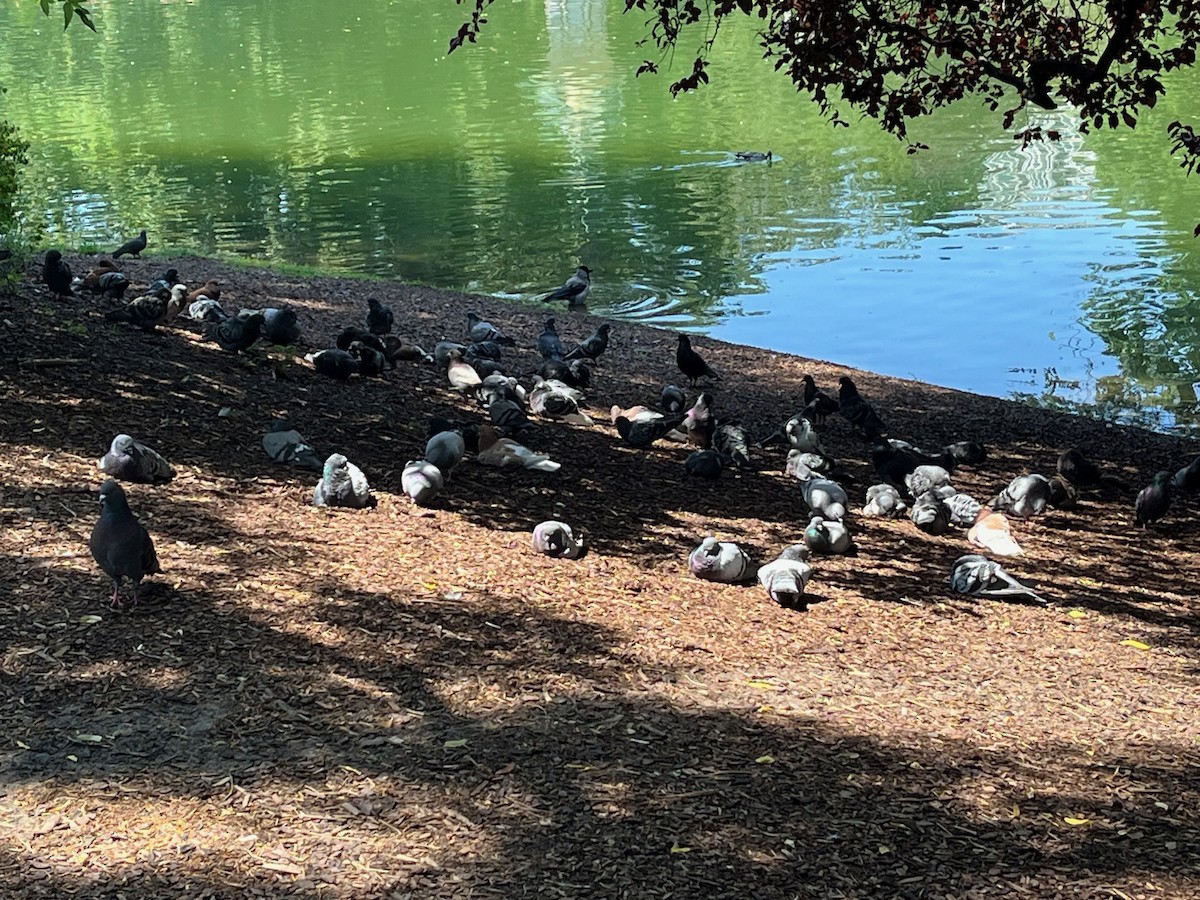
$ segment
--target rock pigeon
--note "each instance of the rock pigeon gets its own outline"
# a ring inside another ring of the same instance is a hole
[[[951,496],[943,498],[943,502],[946,506],[948,511],[950,524],[960,528],[968,528],[974,525],[978,520],[983,507],[979,501],[967,494],[957,492]]]
[[[498,400],[510,400],[522,405],[527,398],[527,393],[515,378],[501,374],[492,374],[482,379],[482,383],[476,390],[476,399],[482,407],[486,408]]]
[[[386,353],[386,345],[381,337],[357,326],[346,326],[334,341],[337,349],[348,351],[352,343],[358,341],[369,347],[382,353]]]
[[[482,379],[477,371],[468,363],[464,360],[462,350],[452,349],[449,353],[449,362],[447,368],[447,376],[450,386],[456,391],[473,394],[482,383]]]
[[[114,590],[109,603],[115,608],[122,606],[119,594],[122,581],[127,578],[134,583],[130,605],[136,605],[143,576],[162,573],[151,536],[131,512],[124,490],[116,481],[109,479],[101,485],[99,495],[101,514],[89,538],[89,547],[94,558],[101,568],[113,580]]]
[[[994,510],[1006,512],[1021,518],[1030,518],[1044,512],[1049,501],[1051,493],[1051,487],[1048,479],[1044,476],[1035,473],[1015,477],[988,505]]]
[[[729,460],[739,469],[748,470],[754,468],[749,455],[749,442],[743,429],[739,424],[732,422],[721,422],[714,430],[712,440],[712,448]]]
[[[366,316],[366,323],[369,332],[375,335],[386,335],[392,331],[394,320],[394,313],[390,306],[384,305],[375,297],[367,297],[368,310]]]
[[[538,376],[534,376],[534,386],[528,394],[529,409],[536,414],[550,418],[568,421],[577,424],[591,424],[591,420],[578,411],[582,396],[579,391],[561,382],[554,380],[546,380]]]
[[[160,274],[158,278],[151,282],[147,289],[147,293],[164,295],[170,292],[172,288],[179,282],[178,270],[172,266]],[[185,287],[183,294],[187,293]]]
[[[516,467],[549,472],[558,471],[562,464],[552,460],[547,454],[538,453],[510,438],[501,437],[489,424],[485,423],[480,427],[479,448],[475,458],[481,464],[502,468],[509,467]]]
[[[474,364],[474,360],[479,359],[498,362],[502,360],[503,354],[500,344],[492,340],[470,343],[463,352],[468,361]]]
[[[461,431],[454,429],[448,430],[439,430],[431,434],[425,445],[425,459],[438,468],[442,475],[444,480],[450,480],[454,470],[464,458],[466,451],[466,445],[464,437]]]
[[[122,299],[131,282],[123,272],[105,272],[98,280],[97,289],[106,299]]]
[[[135,298],[123,307],[105,313],[105,320],[109,322],[126,322],[148,331],[166,322],[170,300],[159,295],[148,294]]]
[[[172,480],[176,473],[164,457],[127,434],[118,434],[112,441],[108,452],[97,461],[97,468],[113,478],[136,483],[163,484]]]
[[[704,538],[699,546],[690,553],[688,560],[690,571],[701,579],[724,583],[737,583],[749,580],[754,576],[754,568],[747,554],[737,544],[729,542],[720,542],[712,536]]]
[[[591,370],[587,360],[573,360],[569,362],[551,359],[544,361],[537,374],[544,378],[559,380],[575,388],[585,389],[589,386],[591,379]]]
[[[826,521],[819,515],[813,515],[803,534],[804,544],[814,553],[832,555],[853,553],[855,549],[847,527],[841,521]]]
[[[838,412],[864,437],[869,440],[875,440],[884,434],[887,428],[870,403],[861,397],[853,380],[848,376],[840,376],[839,384]]]
[[[427,506],[440,495],[444,488],[444,478],[439,468],[429,461],[422,459],[407,462],[403,470],[401,483],[403,491],[419,506]]]
[[[503,430],[511,432],[520,432],[537,428],[533,422],[529,420],[521,406],[515,401],[502,399],[495,401],[488,406],[489,417],[494,425]]]
[[[147,232],[143,228],[138,236],[126,241],[114,251],[112,255],[114,260],[128,254],[135,258],[140,258],[140,254],[147,246]]]
[[[674,384],[664,386],[660,396],[660,405],[663,411],[668,414],[672,414],[684,411],[686,404],[686,396],[683,390]]]
[[[1172,488],[1192,492],[1200,488],[1200,455],[1191,462],[1178,470],[1172,479]]]
[[[696,381],[702,377],[712,379],[721,377],[719,373],[713,370],[700,355],[692,348],[690,336],[681,333],[678,337],[678,344],[676,352],[676,360],[679,370],[688,378],[691,385],[695,387]]]
[[[226,352],[237,353],[247,350],[258,340],[265,320],[262,313],[256,312],[245,318],[237,317],[230,317],[217,324],[208,326],[205,337],[215,342]]]
[[[186,287],[181,284],[176,284],[164,293],[160,292],[156,295],[166,299],[167,304],[166,314],[163,324],[171,324],[183,311],[185,304]]]
[[[1166,514],[1170,505],[1171,495],[1171,474],[1166,471],[1159,471],[1153,478],[1151,484],[1141,490],[1137,496],[1135,503],[1135,525],[1139,525],[1144,529],[1150,524],[1154,524]]]
[[[433,353],[435,364],[443,369],[448,367],[451,361],[450,352],[457,350],[461,354],[466,352],[466,345],[462,343],[453,341],[440,341],[435,345]]]
[[[899,492],[894,486],[886,484],[877,484],[868,487],[866,495],[866,502],[863,508],[863,514],[869,516],[891,518],[897,517],[905,513],[907,507]]]
[[[804,499],[811,511],[826,520],[841,522],[845,517],[849,500],[846,491],[836,482],[830,479],[816,476],[800,479],[800,488]]]
[[[821,439],[810,420],[802,416],[795,416],[786,422],[783,429],[784,435],[789,446],[800,451],[816,453],[822,456],[826,455]]]
[[[712,395],[706,392],[700,394],[692,407],[688,409],[684,417],[683,426],[690,443],[701,448],[706,448],[710,446],[713,433],[715,431],[716,423],[712,413]]]
[[[187,316],[195,321],[215,324],[229,318],[229,314],[222,308],[218,301],[207,297],[203,297],[190,303],[187,307]]]
[[[968,531],[968,540],[971,544],[982,548],[996,555],[1008,557],[1022,555],[1023,551],[1012,536],[1010,524],[1003,513],[990,512],[986,507],[981,510],[981,515]]]
[[[43,266],[42,279],[56,297],[64,297],[72,294],[72,273],[68,264],[63,260],[61,252],[57,250],[49,250],[46,254]]]
[[[908,489],[910,496],[916,497],[929,492],[936,492],[945,496],[940,489],[950,485],[950,472],[941,466],[933,465],[919,465],[905,477],[905,485]]]
[[[785,549],[777,559],[759,568],[757,575],[760,584],[765,588],[772,599],[785,609],[804,611],[809,607],[804,595],[807,584],[811,577],[812,569],[808,562],[810,551],[805,544],[796,544]]]
[[[542,302],[548,302],[567,299],[569,306],[576,306],[584,303],[590,292],[590,276],[591,270],[586,266],[580,264],[574,275],[570,276],[562,286],[542,297]]]
[[[683,423],[685,417],[681,413],[673,416],[634,422],[620,415],[615,422],[618,433],[623,440],[631,446],[639,448],[648,448],[657,440],[665,436]]]
[[[1087,487],[1097,485],[1101,482],[1101,474],[1099,468],[1077,448],[1069,448],[1061,453],[1057,461],[1057,472],[1070,483],[1078,487]]]
[[[384,353],[359,341],[355,341],[350,344],[348,351],[358,364],[358,373],[365,377],[377,377],[383,375],[387,364],[387,359]]]
[[[278,462],[324,473],[324,464],[316,452],[299,433],[286,420],[278,419],[272,423],[270,430],[265,433],[262,439],[263,449],[270,458]]]
[[[314,488],[312,502],[314,506],[335,506],[353,508],[364,508],[372,504],[373,500],[367,479],[363,472],[340,453],[334,453],[327,458],[324,465],[322,478]]]
[[[1058,509],[1074,508],[1078,504],[1079,494],[1078,488],[1061,475],[1057,475],[1050,479],[1050,496],[1047,504]]]
[[[567,360],[580,359],[596,360],[606,351],[609,341],[611,325],[607,323],[601,323],[591,335],[575,347],[563,358]]]
[[[288,305],[278,308],[270,307],[262,311],[264,319],[262,330],[262,336],[269,342],[276,345],[290,345],[299,342],[301,330],[296,310]]]
[[[828,416],[838,411],[838,401],[818,388],[812,375],[807,373],[802,377],[803,386],[803,396],[804,408],[801,415],[817,424],[823,423]]]
[[[468,322],[467,329],[468,341],[472,343],[491,342],[498,344],[514,345],[515,341],[506,335],[489,321],[483,320],[476,312],[467,312],[466,317]]]
[[[956,463],[966,465],[977,465],[987,460],[987,452],[983,444],[975,441],[964,440],[948,444],[942,448],[942,453],[947,455],[954,459]]]
[[[585,548],[583,537],[576,538],[570,526],[560,521],[550,520],[539,524],[533,529],[532,542],[534,549],[551,557],[576,559],[583,555]]]
[[[554,317],[550,317],[545,320],[544,328],[537,340],[537,348],[544,360],[558,359],[562,360],[564,353],[564,349],[556,328],[556,323]]]
[[[397,360],[406,361],[421,361],[427,363],[435,363],[435,358],[420,346],[396,335],[388,335],[379,336],[385,348],[383,352],[394,368]]]
[[[910,512],[910,519],[921,531],[934,535],[941,535],[948,531],[950,523],[950,511],[939,494],[931,491],[919,495],[914,499]]]
[[[1019,582],[1005,571],[1001,565],[978,554],[970,554],[959,557],[953,566],[949,581],[951,588],[957,593],[975,597],[998,598],[1012,597],[1017,598],[1025,598],[1039,605],[1049,605],[1047,601]]]
[[[306,359],[311,362],[318,373],[342,381],[346,381],[358,371],[358,361],[347,351],[335,348],[330,348],[306,355]]]
[[[717,480],[725,467],[725,460],[720,453],[712,449],[694,451],[685,459],[685,471],[689,476],[712,480]]]

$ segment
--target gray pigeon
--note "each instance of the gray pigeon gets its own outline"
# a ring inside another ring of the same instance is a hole
[[[162,484],[171,481],[176,473],[164,457],[154,450],[136,440],[128,434],[118,434],[112,441],[108,452],[97,461],[97,469],[114,478],[135,483]]]
[[[113,580],[114,590],[109,603],[116,609],[122,605],[119,595],[122,579],[129,578],[133,584],[130,606],[137,604],[141,581],[144,576],[162,573],[151,536],[131,512],[124,490],[116,481],[109,479],[100,486],[99,497],[101,513],[89,539],[89,549],[101,569]]]
[[[441,472],[437,466],[426,460],[414,460],[406,463],[402,473],[402,487],[406,494],[419,506],[428,506],[444,489],[444,480]]]
[[[855,548],[847,527],[841,521],[826,521],[819,515],[814,515],[802,536],[804,543],[813,553],[830,554],[848,554],[854,552]]]
[[[910,511],[910,517],[913,522],[920,530],[929,534],[938,535],[944,534],[949,529],[950,521],[950,510],[944,502],[942,497],[934,491],[929,491],[916,497]]]
[[[136,298],[123,307],[108,311],[105,315],[105,321],[112,322],[127,322],[148,331],[166,322],[168,315],[169,300],[160,296],[147,294]]]
[[[966,493],[956,493],[949,497],[943,498],[943,502],[947,508],[950,524],[962,528],[968,528],[976,523],[983,508],[981,503]]]
[[[942,466],[926,464],[917,466],[904,480],[911,496],[915,498],[932,491],[948,497],[948,493],[939,490],[950,484],[951,473]]]
[[[376,297],[367,297],[368,310],[366,320],[368,329],[372,334],[379,335],[389,334],[392,330],[394,321],[394,314],[390,306],[384,305]]]
[[[473,343],[492,342],[499,344],[515,345],[515,341],[506,335],[489,321],[483,320],[476,312],[468,312],[466,316],[468,321],[467,332],[468,340]]]
[[[804,596],[805,590],[813,570],[807,561],[810,556],[810,549],[805,544],[796,544],[785,549],[777,559],[759,568],[757,575],[759,581],[773,600],[786,609],[804,611],[808,605]]]
[[[448,368],[451,360],[451,351],[458,350],[460,355],[466,351],[466,345],[460,342],[444,340],[437,343],[434,348],[433,355],[435,364],[443,369]]]
[[[749,443],[744,430],[741,425],[733,422],[722,422],[715,428],[712,438],[712,448],[716,450],[738,468],[748,470],[754,468],[749,456]]]
[[[314,488],[312,502],[314,506],[336,506],[354,508],[363,508],[371,505],[373,500],[367,480],[363,472],[340,453],[333,453],[325,461],[322,478]]]
[[[714,537],[703,538],[701,544],[688,556],[689,567],[692,573],[701,579],[725,583],[736,583],[746,581],[753,576],[753,566],[748,556],[737,544],[729,542],[720,542]]]
[[[263,310],[264,321],[262,330],[263,336],[268,342],[277,345],[289,345],[297,343],[301,334],[301,330],[296,310],[288,305],[280,308],[268,308]]]
[[[711,449],[694,451],[685,459],[685,470],[687,475],[712,480],[718,480],[725,466],[725,459],[718,451]]]
[[[235,353],[248,350],[259,338],[265,319],[262,313],[256,312],[244,318],[238,317],[230,317],[215,325],[210,325],[205,335],[207,339],[217,342],[223,350]]]
[[[1172,486],[1170,473],[1166,471],[1159,471],[1153,478],[1151,484],[1141,490],[1137,496],[1135,503],[1135,525],[1139,525],[1144,529],[1147,525],[1155,523],[1167,513],[1170,503]]]
[[[592,334],[563,357],[567,360],[580,359],[597,360],[607,349],[611,329],[611,325],[603,322]]]
[[[229,314],[222,308],[218,301],[207,297],[200,297],[189,305],[187,309],[187,316],[195,321],[216,324],[228,318]]]
[[[140,259],[140,253],[145,250],[148,242],[146,229],[142,229],[136,237],[126,241],[113,252],[113,260],[118,259],[127,254]]]
[[[901,515],[906,512],[907,507],[900,495],[899,491],[894,486],[885,484],[877,484],[869,487],[866,496],[866,502],[863,508],[863,514],[869,516],[891,518]]]
[[[668,414],[683,412],[686,406],[686,396],[683,390],[674,384],[670,384],[663,387],[660,397],[660,405],[663,411]]]
[[[271,429],[262,437],[262,446],[267,455],[275,461],[324,473],[324,464],[316,452],[292,426],[284,420],[278,419],[272,423]]]
[[[826,520],[840,522],[845,517],[849,500],[847,493],[836,481],[822,477],[811,477],[800,481],[801,492],[811,511]]]
[[[959,557],[954,564],[949,581],[951,588],[957,593],[978,597],[1002,598],[1007,597],[1024,597],[1039,605],[1049,605],[1047,601],[1019,582],[1005,571],[1001,565],[977,553]]]
[[[668,417],[638,421],[633,421],[623,416],[618,416],[615,422],[618,433],[625,442],[631,446],[638,448],[648,448],[657,440],[665,436],[684,422],[685,417],[682,413]]]
[[[584,553],[585,547],[583,537],[576,538],[570,526],[560,521],[548,520],[539,524],[533,529],[532,542],[534,549],[549,556],[560,558],[577,559]]]
[[[554,317],[548,317],[545,322],[543,331],[537,339],[537,348],[544,360],[563,360],[564,349],[557,331]]]
[[[435,433],[427,441],[425,449],[425,459],[437,467],[445,480],[449,480],[455,468],[464,458],[466,451],[465,441],[462,433],[456,430],[447,430]]]
[[[1039,474],[1028,474],[1014,478],[988,505],[998,511],[1004,511],[1021,518],[1030,518],[1044,512],[1051,496],[1051,487],[1048,478]]]

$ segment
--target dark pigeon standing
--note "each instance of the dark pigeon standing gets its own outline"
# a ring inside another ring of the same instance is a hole
[[[136,483],[163,484],[172,480],[176,473],[164,457],[157,452],[126,434],[118,434],[112,441],[108,452],[97,461],[97,468],[113,478]]]
[[[64,297],[72,295],[72,273],[70,267],[62,258],[61,252],[57,250],[49,250],[46,254],[43,267],[42,279],[56,297]]]
[[[543,331],[537,339],[537,347],[539,352],[544,360],[563,360],[564,349],[557,331],[555,319],[551,317],[546,319]]]
[[[812,375],[806,373],[802,379],[804,385],[803,394],[804,407],[801,415],[819,425],[830,415],[837,412],[839,407],[838,401],[818,388]]]
[[[140,259],[140,254],[147,246],[147,233],[144,228],[138,236],[125,242],[112,254],[114,260],[118,259],[127,254]]]
[[[206,333],[207,338],[218,343],[224,351],[237,353],[249,349],[259,338],[265,319],[261,312],[255,312],[246,317],[231,317],[215,325],[209,327]]]
[[[590,292],[590,269],[584,265],[580,265],[574,275],[570,276],[562,286],[542,297],[542,302],[548,302],[566,299],[570,307],[583,304]]]
[[[569,360],[576,359],[587,359],[595,361],[606,351],[609,341],[611,325],[603,322],[592,334],[569,352],[563,359]]]
[[[366,318],[368,331],[376,335],[383,335],[391,332],[394,324],[394,313],[390,306],[384,305],[376,297],[367,297],[368,310]]]
[[[692,347],[690,337],[685,334],[679,334],[676,355],[677,366],[684,375],[689,378],[690,384],[694,387],[699,377],[720,378],[719,373],[715,372]]]
[[[119,594],[122,580],[127,577],[134,584],[130,605],[136,605],[143,576],[162,573],[151,536],[131,512],[124,490],[116,481],[109,479],[100,486],[101,515],[89,538],[89,547],[96,561],[104,572],[113,580],[114,588],[110,603],[115,608],[122,606]]]
[[[364,508],[372,504],[373,500],[367,480],[363,472],[342,454],[334,453],[327,458],[324,465],[322,478],[315,487],[312,500],[313,506],[337,506],[353,508]]]
[[[1160,470],[1153,478],[1152,483],[1140,491],[1135,502],[1135,525],[1140,525],[1144,530],[1148,524],[1154,524],[1166,514],[1170,505],[1172,485],[1170,472]]]
[[[868,440],[873,440],[883,435],[887,430],[886,426],[870,404],[861,397],[853,380],[847,376],[840,376],[839,383],[838,411],[846,420]]]

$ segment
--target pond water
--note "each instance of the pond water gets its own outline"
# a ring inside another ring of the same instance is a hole
[[[913,130],[932,149],[913,155],[868,121],[835,130],[759,57],[752,28],[728,29],[705,90],[672,100],[665,87],[688,61],[684,52],[662,76],[632,76],[651,48],[638,46],[643,20],[611,0],[499,0],[480,44],[446,55],[464,9],[448,0],[394,0],[363,4],[302,0],[281,4],[113,0],[97,9],[100,35],[42,16],[35,0],[0,5],[6,51],[0,59],[1,111],[33,143],[24,209],[47,224],[48,244],[107,246],[145,226],[155,246],[360,272],[526,299],[557,285],[582,261],[595,271],[590,310],[988,394],[1018,397],[1166,430],[1196,430],[1200,326],[1193,297],[1200,285],[1200,262],[1192,231],[1200,217],[1200,179],[1186,179],[1169,158],[1163,129],[1174,118],[1187,119],[1197,77],[1171,82],[1167,99],[1132,133],[1076,136],[1069,113],[1039,113],[1034,122],[1063,129],[1066,140],[1024,149],[971,101]],[[738,162],[740,149],[772,150],[771,164]]]

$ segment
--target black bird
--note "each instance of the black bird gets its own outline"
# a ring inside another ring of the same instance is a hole
[[[868,440],[874,440],[886,432],[886,426],[870,404],[861,397],[852,379],[847,376],[840,376],[839,382],[838,412]]]
[[[1177,471],[1172,480],[1173,489],[1193,491],[1200,487],[1200,455],[1190,463]]]
[[[500,428],[516,432],[532,429],[536,427],[527,417],[520,405],[512,400],[499,399],[492,402],[487,409],[492,422]]]
[[[138,236],[127,241],[120,246],[112,255],[114,260],[118,259],[122,256],[127,254],[140,259],[140,254],[147,246],[147,234],[144,228]]]
[[[537,339],[537,347],[539,352],[544,360],[563,360],[564,349],[557,331],[555,319],[551,317],[546,319],[543,331]]]
[[[1065,480],[1078,487],[1085,487],[1097,485],[1101,480],[1100,469],[1077,448],[1071,448],[1062,452],[1057,461],[1057,471]]]
[[[725,460],[718,451],[711,449],[694,451],[685,459],[685,470],[687,475],[712,480],[718,480],[725,465]]]
[[[502,357],[502,352],[500,344],[493,340],[487,340],[469,343],[463,352],[464,356],[474,357],[480,359],[485,359],[497,362],[501,361]]]
[[[586,265],[580,265],[577,269],[575,274],[569,277],[565,283],[559,288],[542,297],[542,302],[548,302],[567,299],[569,307],[583,304],[590,292],[590,275],[591,271]]]
[[[573,349],[563,358],[567,360],[582,359],[596,360],[606,351],[609,341],[611,325],[603,322],[591,335]]]
[[[1140,491],[1135,502],[1135,524],[1143,527],[1156,522],[1164,516],[1168,510],[1171,498],[1171,474],[1166,471],[1159,471],[1153,478],[1152,483]]]
[[[288,305],[277,308],[272,307],[262,310],[264,318],[263,337],[272,344],[281,345],[289,345],[294,344],[299,340],[301,331],[296,310]]]
[[[713,378],[721,378],[720,374],[711,369],[702,357],[692,348],[689,336],[681,333],[678,337],[678,345],[676,353],[676,361],[679,369],[690,381],[691,385],[695,386],[697,380],[702,377]]]
[[[976,441],[964,440],[945,445],[942,449],[942,454],[951,456],[957,464],[968,465],[977,465],[987,460],[987,452],[985,446],[981,443]]]
[[[394,320],[394,313],[390,306],[384,305],[376,297],[367,297],[368,310],[366,318],[368,330],[375,335],[383,335],[392,332]]]
[[[568,363],[558,359],[549,359],[544,361],[537,374],[547,380],[555,379],[561,381],[571,387],[585,389],[590,385],[591,377],[591,371],[586,360],[573,360]]]
[[[386,346],[380,337],[356,326],[347,326],[338,336],[335,342],[336,348],[347,352],[354,341],[358,341],[371,348],[386,354]]]
[[[837,400],[818,388],[812,375],[806,373],[802,379],[804,385],[803,396],[804,408],[801,415],[818,425],[823,423],[828,416],[838,411],[839,406]]]
[[[155,294],[166,295],[170,293],[172,287],[179,282],[178,270],[172,267],[167,269],[162,273],[149,286],[146,293]]]
[[[338,348],[332,348],[320,351],[308,357],[318,373],[342,381],[346,381],[358,371],[358,362],[348,351]]]
[[[48,250],[45,257],[42,276],[44,282],[56,297],[65,297],[71,295],[72,272],[69,266],[62,258],[61,252],[57,250]]]
[[[210,325],[206,333],[206,338],[216,342],[226,351],[235,353],[249,349],[259,338],[265,319],[261,312],[256,312],[246,317],[231,317],[215,325]]]
[[[358,362],[358,372],[364,376],[382,376],[387,362],[385,354],[371,347],[367,346],[360,341],[351,342],[348,353]]]
[[[639,448],[647,448],[671,431],[677,428],[684,422],[685,414],[676,414],[675,416],[631,422],[626,416],[619,416],[615,421],[618,432],[622,439],[631,446]]]
[[[119,595],[122,580],[127,577],[133,582],[133,589],[130,606],[137,604],[140,584],[144,576],[162,573],[151,536],[131,512],[124,490],[115,480],[109,479],[100,486],[99,497],[101,513],[89,539],[89,547],[94,558],[101,568],[113,581],[114,589],[110,602],[114,608],[122,606]]]

